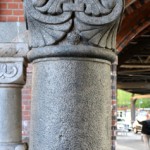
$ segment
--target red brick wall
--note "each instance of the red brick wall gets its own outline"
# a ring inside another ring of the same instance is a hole
[[[112,149],[110,150],[115,150],[116,148],[116,137],[117,121],[117,103],[116,99],[117,83],[117,59],[116,62],[113,64],[111,70],[112,68],[111,72],[112,86],[111,85],[112,91]]]
[[[27,70],[26,83],[23,89],[22,90],[22,128],[23,128],[22,132],[23,138],[26,137],[30,136],[29,135],[30,127],[30,118],[31,114],[30,116],[31,104],[31,93],[32,77],[32,66],[30,65],[29,64]]]
[[[24,17],[23,6],[22,0],[0,0],[0,22],[19,22],[17,21],[21,22],[24,21]]]

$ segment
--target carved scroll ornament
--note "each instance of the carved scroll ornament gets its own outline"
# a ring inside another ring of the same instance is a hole
[[[18,70],[15,65],[11,64],[12,65],[4,64],[0,63],[0,78],[5,79],[6,78],[10,78],[14,77],[17,73]]]
[[[0,60],[0,84],[4,84],[8,83],[10,84],[12,83],[17,84],[15,83],[19,84],[18,83],[21,85],[25,83],[24,68],[24,59],[22,58],[15,58],[5,57],[1,57]]]
[[[116,36],[120,20],[121,15],[123,10],[123,0],[25,0],[25,5],[27,24],[29,30],[31,34],[31,48],[39,48],[47,46],[63,45],[64,41],[67,45],[67,43],[76,44],[93,46],[101,48],[105,48],[107,49],[114,50],[116,45]],[[70,38],[71,37],[76,40],[77,38],[81,40],[81,42],[72,41]],[[73,36],[77,34],[77,37]]]

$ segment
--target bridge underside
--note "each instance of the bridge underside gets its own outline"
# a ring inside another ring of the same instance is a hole
[[[143,94],[148,94],[150,90],[150,26],[143,31],[124,48],[122,52],[121,51],[119,55],[118,74],[118,88],[123,89],[130,92],[134,93]]]

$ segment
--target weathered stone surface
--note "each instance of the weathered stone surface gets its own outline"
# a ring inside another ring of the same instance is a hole
[[[50,0],[43,1],[37,0],[25,0],[25,11],[27,19],[28,28],[31,36],[30,40],[31,44],[31,48],[44,48],[49,45],[50,49],[55,45],[60,46],[66,45],[62,51],[67,51],[70,44],[77,45],[81,46],[80,50],[82,50],[82,46],[87,46],[87,50],[89,49],[88,46],[93,47],[93,52],[95,48],[103,48],[107,50],[114,51],[116,44],[116,36],[120,19],[121,14],[123,9],[123,0],[82,0]],[[81,37],[80,42],[76,42],[77,37]],[[69,35],[76,32],[76,37],[72,35],[72,36]],[[34,56],[29,56],[32,57]]]
[[[110,84],[110,63],[99,59],[75,58],[49,58],[45,59],[39,59],[34,62],[33,88],[32,111],[32,117],[30,143],[30,150],[38,150],[40,149],[47,150],[110,150],[111,144],[111,107]]]
[[[60,57],[58,56],[65,57],[78,57],[85,58],[83,57],[92,58],[98,58],[107,60],[111,62],[113,62],[115,60],[116,56],[117,55],[113,52],[109,50],[102,48],[101,49],[96,47],[89,46],[77,45],[72,45],[68,46],[62,45],[64,46],[50,46],[38,48],[34,48],[30,51],[29,52],[27,56],[30,61],[32,61],[39,58],[48,57]]]
[[[25,84],[25,80],[24,67],[25,63],[24,65],[24,60],[23,58],[19,58],[3,57],[4,58],[0,57],[0,84],[12,83],[17,84],[23,84],[21,85]]]
[[[17,42],[17,43],[19,42],[24,43],[25,41],[25,44],[28,40],[28,35],[27,35],[25,23],[17,22],[1,22],[0,25],[0,43],[1,43]]]
[[[30,48],[31,50],[28,54],[28,59],[33,62],[33,89],[32,114],[30,144],[30,150],[111,150],[111,119],[110,74],[110,62],[113,62],[115,58],[116,44],[116,36],[123,8],[123,0],[25,0],[25,11],[29,33],[30,33]]]
[[[0,57],[26,57],[28,50],[29,52],[28,44],[26,43],[0,43]]]
[[[27,145],[26,144],[16,143],[9,143],[11,144],[7,143],[8,144],[4,143],[0,143],[0,150],[27,150]]]
[[[23,86],[25,83],[25,67],[24,58],[1,57],[0,57],[0,150],[25,150],[27,149],[26,145],[21,143],[22,139],[22,133],[21,135],[22,130],[21,128],[22,124],[21,113],[21,90]]]
[[[2,85],[0,84],[0,120],[0,143],[4,143],[2,142],[8,143],[21,142],[21,87],[10,85]]]

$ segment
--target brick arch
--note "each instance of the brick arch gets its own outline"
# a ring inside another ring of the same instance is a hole
[[[117,41],[117,48],[119,52],[123,50],[124,47],[128,45],[129,42],[133,39],[146,28],[149,26],[150,26],[150,13],[149,15],[150,9],[150,2],[149,0],[145,0],[141,1],[142,0],[135,0],[137,1],[131,3],[131,1],[130,0],[130,4],[125,10],[125,11],[122,23],[120,30],[118,34]]]

